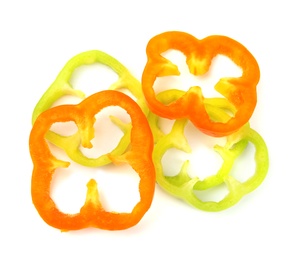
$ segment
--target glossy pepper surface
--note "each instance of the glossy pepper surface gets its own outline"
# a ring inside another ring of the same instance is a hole
[[[185,32],[173,31],[162,33],[154,37],[148,42],[146,51],[148,59],[142,75],[142,88],[149,107],[153,113],[165,118],[176,119],[187,118],[192,121],[195,126],[206,134],[214,136],[226,136],[234,132],[248,122],[255,108],[257,101],[256,87],[260,78],[260,73],[258,63],[251,53],[240,43],[226,36],[213,35],[200,40]],[[190,73],[197,75],[203,75],[208,71],[212,60],[215,56],[220,55],[226,56],[242,69],[242,75],[236,78],[232,77],[221,78],[214,87],[222,95],[236,108],[236,114],[226,122],[217,122],[212,120],[205,107],[205,100],[201,88],[197,86],[190,87],[184,95],[168,104],[164,104],[157,99],[154,87],[155,80],[159,77],[175,75],[180,75],[178,67],[161,54],[171,49],[180,51],[186,56],[186,60]]]
[[[120,92],[111,90],[106,90],[90,96],[77,105],[63,105],[51,108],[43,112],[37,117],[30,134],[29,147],[34,167],[32,175],[31,188],[32,200],[38,212],[45,222],[54,227],[64,231],[81,229],[89,227],[93,227],[110,230],[117,230],[126,229],[133,226],[139,222],[150,207],[153,198],[155,186],[155,171],[152,159],[153,146],[154,146],[152,134],[146,118],[142,111],[135,101],[126,95]],[[130,213],[125,213],[109,212],[105,211],[100,202],[96,181],[92,178],[87,185],[88,188],[85,203],[77,214],[67,214],[60,211],[56,206],[50,195],[51,180],[56,169],[60,167],[68,167],[70,163],[65,161],[60,160],[53,155],[50,150],[45,137],[52,124],[59,122],[64,122],[73,121],[77,126],[84,147],[91,148],[92,146],[91,141],[94,136],[94,130],[93,125],[95,121],[95,115],[107,106],[119,106],[126,110],[130,116],[132,125],[129,150],[119,156],[110,155],[111,159],[114,163],[129,163],[138,174],[140,178],[139,186],[140,200]]]
[[[176,120],[169,134],[165,135],[156,143],[153,155],[154,162],[156,169],[157,183],[166,191],[172,195],[183,200],[194,207],[206,211],[221,211],[231,207],[240,201],[243,197],[257,188],[263,181],[267,175],[269,164],[269,159],[268,150],[265,142],[261,136],[247,124],[242,127],[237,131],[227,137],[224,146],[215,145],[214,150],[219,153],[223,160],[221,167],[216,173],[202,180],[197,177],[190,177],[188,171],[189,161],[185,161],[179,173],[174,176],[166,175],[163,169],[162,158],[168,150],[174,148],[188,153],[192,151],[184,134],[184,129],[188,121],[187,119]],[[245,150],[249,143],[255,147],[255,169],[253,174],[246,180],[242,182],[238,180],[230,174],[235,162]],[[208,99],[206,108],[212,119],[221,122],[226,122],[230,116],[226,111],[232,112],[235,108],[223,99]],[[213,192],[212,189],[222,184],[226,186],[228,191],[227,195],[218,201],[205,201],[199,198],[199,191],[208,191]],[[163,92],[157,96],[166,104],[176,97],[182,96],[183,92],[175,90]],[[219,106],[213,106],[212,103],[219,104]]]
[[[96,50],[91,50],[80,53],[71,58],[65,65],[59,73],[56,78],[39,100],[34,109],[32,116],[32,123],[33,125],[39,114],[53,106],[61,97],[68,96],[75,96],[84,99],[85,95],[82,90],[74,89],[71,83],[71,79],[76,69],[84,65],[101,64],[112,70],[118,77],[117,81],[115,81],[108,89],[117,90],[124,89],[129,91],[136,99],[138,104],[146,115],[149,112],[142,92],[140,83],[129,71],[122,63],[110,55],[102,51]],[[48,131],[46,138],[53,144],[63,149],[72,160],[82,165],[93,167],[105,165],[111,162],[110,157],[106,154],[101,155],[96,158],[89,158],[81,151],[80,147],[81,143],[80,136],[78,132],[72,135],[67,136],[63,136],[53,131]],[[110,152],[115,155],[119,155],[123,153],[128,146],[130,141],[130,133],[131,125],[125,124],[115,117],[111,115],[112,122],[116,125],[124,132],[119,144]],[[156,127],[152,126],[155,134],[158,135],[158,131]],[[98,86],[98,92],[100,87]]]

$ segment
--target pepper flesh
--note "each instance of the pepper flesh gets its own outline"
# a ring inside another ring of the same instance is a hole
[[[263,181],[267,175],[269,164],[269,159],[267,147],[262,137],[247,124],[234,133],[228,136],[224,147],[216,145],[214,148],[221,156],[223,160],[223,164],[216,174],[210,176],[202,180],[197,177],[191,178],[188,173],[189,161],[184,162],[183,166],[178,174],[174,176],[165,176],[162,164],[162,158],[168,149],[175,148],[190,153],[191,149],[184,134],[184,128],[189,120],[186,119],[180,119],[175,121],[171,131],[168,135],[163,136],[156,144],[153,154],[153,158],[156,170],[157,183],[166,191],[172,195],[183,200],[194,207],[206,211],[222,211],[234,205],[241,200],[242,197],[256,189]],[[229,174],[236,160],[244,151],[248,143],[252,143],[255,147],[255,162],[256,164],[254,174],[247,180],[241,183]],[[206,108],[211,117],[216,120],[222,122],[226,122],[230,116],[224,111],[232,112],[234,107],[224,100],[212,99],[208,99]],[[196,195],[197,191],[201,191],[213,188],[224,183],[227,187],[229,192],[221,201],[203,201]],[[166,103],[170,102],[174,98],[182,96],[182,92],[176,90],[164,91],[158,95],[159,99]],[[216,104],[220,106],[212,106]]]
[[[128,88],[132,93],[135,96],[139,99],[141,95],[141,91],[140,82],[136,78],[132,76],[128,69],[121,63],[118,60],[106,53],[98,50],[90,50],[76,55],[69,60],[62,69],[54,81],[42,96],[36,105],[33,112],[32,117],[32,124],[34,123],[39,114],[53,106],[54,103],[60,98],[66,95],[76,96],[81,98],[85,98],[85,94],[80,90],[74,89],[70,82],[71,77],[76,69],[84,65],[89,65],[97,63],[102,64],[113,70],[118,76],[118,80],[111,85],[110,88],[113,89],[121,87],[122,88]],[[142,107],[144,105],[138,104]],[[143,100],[141,103],[145,103]]]
[[[234,132],[248,122],[255,108],[257,102],[256,87],[260,78],[260,73],[258,63],[251,53],[240,43],[228,37],[215,35],[200,40],[189,34],[177,31],[165,32],[154,37],[148,42],[146,51],[148,59],[142,75],[142,88],[149,107],[151,111],[159,116],[171,119],[175,119],[188,118],[198,129],[207,134],[213,136],[226,136]],[[215,86],[215,89],[225,97],[236,109],[236,114],[225,123],[212,121],[205,107],[205,99],[199,86],[191,87],[183,96],[166,105],[157,99],[153,86],[158,77],[173,75],[181,75],[177,66],[161,55],[169,49],[174,49],[182,52],[186,57],[187,64],[191,73],[195,75],[204,75],[209,69],[212,59],[219,54],[226,56],[242,69],[242,76],[237,78],[221,78]]]
[[[80,90],[74,89],[70,82],[71,77],[77,68],[83,65],[88,65],[98,63],[102,64],[112,69],[118,76],[118,80],[111,85],[109,89],[114,90],[127,89],[136,99],[138,104],[146,115],[149,111],[142,92],[140,83],[129,71],[124,65],[114,58],[106,53],[98,50],[91,50],[79,54],[70,59],[65,65],[58,75],[55,80],[46,91],[35,106],[32,117],[32,123],[33,125],[39,114],[53,106],[56,101],[63,96],[68,95],[77,96],[81,98],[85,98],[85,94]],[[51,143],[64,150],[73,161],[85,166],[95,167],[105,165],[111,162],[110,158],[108,154],[104,154],[95,158],[90,158],[84,155],[80,148],[81,143],[80,136],[78,132],[70,136],[64,136],[52,131],[48,131],[46,137]],[[121,129],[123,133],[123,135],[118,144],[110,153],[114,155],[121,155],[127,148],[130,141],[130,136],[131,124],[125,124],[115,117],[111,116],[111,121]],[[154,125],[150,125],[157,140],[161,134],[160,130]]]
[[[47,224],[64,231],[81,229],[89,227],[93,227],[110,230],[118,230],[130,228],[138,223],[150,207],[153,198],[155,185],[155,169],[152,161],[153,139],[149,125],[145,116],[139,106],[129,96],[117,91],[107,90],[95,94],[87,98],[79,104],[75,105],[63,105],[51,108],[41,113],[36,120],[31,131],[29,143],[31,157],[34,164],[31,185],[31,191],[33,203],[40,215]],[[56,169],[60,167],[68,167],[70,163],[57,159],[51,152],[47,143],[45,136],[52,124],[56,122],[64,122],[73,121],[77,124],[81,138],[83,147],[92,147],[91,140],[94,136],[94,130],[93,125],[95,121],[95,116],[99,111],[108,106],[119,106],[126,110],[131,118],[132,126],[131,133],[130,150],[119,156],[110,155],[111,159],[114,163],[129,163],[135,171],[139,174],[140,180],[139,184],[140,200],[135,206],[131,213],[106,212],[100,203],[96,181],[92,179],[87,185],[88,189],[85,203],[78,214],[67,214],[60,211],[50,196],[50,189],[52,177]]]

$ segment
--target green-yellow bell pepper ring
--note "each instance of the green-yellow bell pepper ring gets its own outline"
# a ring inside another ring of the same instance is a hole
[[[48,109],[53,106],[56,101],[63,96],[67,95],[71,95],[83,98],[86,96],[81,90],[74,89],[70,82],[71,77],[76,69],[84,65],[89,65],[97,63],[105,65],[113,70],[119,77],[117,81],[110,86],[111,89],[120,88],[118,87],[128,88],[137,99],[141,98],[141,87],[139,82],[136,78],[132,76],[128,69],[116,59],[104,52],[97,50],[91,50],[78,54],[70,59],[65,65],[60,72],[54,81],[39,100],[34,109],[32,117],[32,123],[34,123],[38,115],[42,112]]]
[[[168,149],[175,148],[187,152],[192,152],[184,134],[184,128],[187,123],[187,119],[180,119],[175,122],[170,133],[161,138],[155,146],[153,154],[154,163],[156,168],[156,173],[157,183],[166,191],[174,196],[183,200],[196,208],[206,211],[219,211],[227,209],[237,203],[242,197],[255,189],[260,185],[267,175],[269,164],[269,159],[267,147],[262,137],[247,124],[234,133],[227,137],[227,141],[224,147],[218,146],[213,147],[221,156],[223,160],[223,164],[217,173],[201,180],[197,177],[191,178],[188,174],[187,169],[189,161],[184,162],[181,170],[177,176],[165,176],[163,171],[162,158]],[[255,161],[256,165],[254,174],[249,179],[244,182],[240,182],[230,175],[233,166],[236,160],[242,153],[245,149],[248,143],[252,143],[255,147]],[[229,115],[222,109],[224,108],[232,112],[232,108],[224,101],[209,99],[206,107],[209,114],[216,120],[223,122],[228,120]],[[229,192],[221,201],[204,201],[197,196],[197,191],[206,190],[217,186],[225,182]],[[164,92],[158,96],[159,99],[168,102],[168,97],[173,96],[178,96],[181,94],[173,90]],[[219,107],[213,105],[218,103]]]
[[[98,63],[105,65],[113,70],[118,76],[118,80],[108,88],[112,90],[121,89],[127,89],[136,99],[138,104],[146,115],[148,114],[148,110],[141,88],[141,84],[136,78],[132,76],[128,69],[117,60],[111,56],[99,50],[91,50],[77,55],[70,59],[59,73],[55,80],[43,95],[35,107],[32,117],[32,125],[39,114],[53,106],[54,103],[60,98],[65,95],[70,95],[77,96],[81,98],[85,97],[84,93],[80,90],[73,89],[72,85],[70,83],[71,76],[77,68],[83,65],[88,65]],[[48,140],[55,145],[63,149],[72,160],[82,165],[94,167],[104,165],[112,162],[107,154],[104,154],[96,158],[90,158],[84,155],[80,149],[81,143],[81,138],[78,132],[70,136],[63,136],[52,131],[49,131],[46,136],[47,140]],[[131,124],[125,124],[115,117],[111,116],[112,122],[118,126],[124,133],[118,144],[111,153],[114,155],[121,155],[127,148],[130,141],[130,136]],[[161,134],[160,130],[155,126],[151,126],[157,139]]]

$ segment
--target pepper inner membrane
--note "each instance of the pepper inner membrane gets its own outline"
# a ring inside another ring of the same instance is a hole
[[[190,73],[188,65],[186,63],[186,57],[181,51],[175,50],[169,50],[161,54],[162,56],[169,60],[176,65],[177,65],[180,73],[177,77],[176,75],[158,77],[154,83],[154,89],[157,94],[165,90],[173,89],[177,89],[185,91],[188,91],[189,88],[193,86],[198,86],[201,88],[203,96],[206,98],[223,97],[220,93],[215,90],[214,87],[218,81],[222,78],[229,77],[234,77],[236,78],[242,76],[242,69],[239,67],[228,58],[223,55],[218,55],[212,59],[212,63],[209,69],[205,74],[200,76],[196,76]]]

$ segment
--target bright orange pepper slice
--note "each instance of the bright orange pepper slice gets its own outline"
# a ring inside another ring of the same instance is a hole
[[[29,147],[34,167],[32,175],[31,188],[32,200],[38,212],[45,222],[51,226],[63,230],[61,231],[76,230],[91,227],[110,230],[120,230],[129,228],[135,225],[139,222],[150,207],[153,198],[156,178],[154,165],[152,159],[152,155],[154,144],[152,133],[147,120],[141,109],[136,102],[126,95],[120,92],[111,90],[106,90],[95,94],[87,98],[79,104],[75,105],[64,105],[51,108],[43,112],[37,117],[30,134]],[[130,149],[121,156],[110,155],[113,163],[129,163],[135,171],[139,174],[140,180],[139,184],[140,200],[130,213],[125,213],[109,212],[105,211],[100,202],[96,181],[91,179],[87,185],[88,189],[85,203],[78,214],[67,214],[60,211],[56,206],[50,195],[50,191],[51,181],[56,169],[60,167],[68,167],[70,163],[58,159],[51,153],[45,137],[52,124],[56,122],[62,122],[75,121],[81,136],[82,144],[85,147],[92,148],[91,140],[94,136],[94,129],[95,115],[102,109],[109,106],[119,106],[126,110],[130,117],[132,122]]]
[[[230,38],[223,36],[213,35],[200,40],[191,35],[184,32],[174,31],[168,31],[160,34],[152,38],[147,45],[147,62],[142,75],[142,88],[149,107],[151,111],[159,116],[171,119],[176,119],[187,118],[192,121],[195,126],[206,134],[214,136],[227,136],[234,132],[248,122],[254,111],[257,101],[256,87],[260,78],[260,73],[258,63],[251,53],[240,43]],[[235,115],[226,122],[216,122],[212,120],[206,110],[204,97],[199,86],[192,87],[181,97],[169,104],[164,104],[157,98],[153,87],[154,83],[158,77],[180,74],[178,67],[166,58],[161,55],[169,49],[174,49],[182,52],[186,57],[187,64],[191,73],[195,75],[203,75],[208,71],[213,58],[218,55],[223,55],[229,58],[242,69],[242,76],[237,78],[221,78],[215,86],[215,89],[225,97],[236,109]]]

